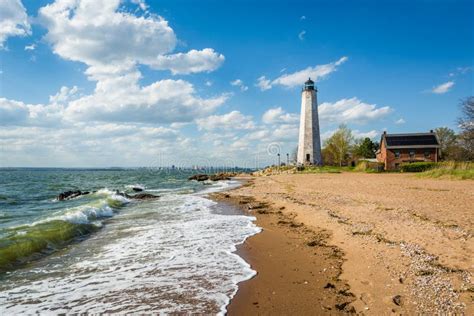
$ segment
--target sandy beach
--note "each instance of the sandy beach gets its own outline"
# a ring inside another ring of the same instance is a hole
[[[429,313],[474,313],[472,274],[473,270],[474,183],[470,181],[421,179],[409,174],[382,174],[343,173],[339,174],[286,174],[248,178],[247,184],[235,190],[218,195],[213,198],[238,205],[257,218],[256,224],[263,228],[263,232],[248,239],[239,249],[239,254],[258,272],[254,278],[240,284],[238,292],[228,307],[229,315],[258,314],[332,314],[352,312],[375,315]]]

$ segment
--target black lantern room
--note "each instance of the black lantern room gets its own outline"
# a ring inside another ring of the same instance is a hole
[[[313,81],[309,78],[305,83],[304,86],[304,90],[315,90],[315,86]]]

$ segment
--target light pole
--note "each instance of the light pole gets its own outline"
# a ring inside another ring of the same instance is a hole
[[[278,169],[280,166],[280,153],[277,154],[278,158]]]
[[[287,166],[289,166],[289,153],[286,153],[287,159]]]

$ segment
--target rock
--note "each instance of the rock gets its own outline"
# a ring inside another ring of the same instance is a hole
[[[144,189],[140,187],[132,187],[132,190],[135,192],[140,192],[144,191]]]
[[[205,181],[209,179],[209,176],[205,174],[198,174],[194,175],[188,178],[188,180]]]
[[[146,200],[159,198],[159,196],[147,193],[138,193],[140,194],[130,195],[128,196],[129,198],[139,200]]]
[[[393,297],[392,300],[397,306],[401,306],[402,302],[402,298],[401,295],[397,295]]]
[[[57,196],[57,200],[61,201],[65,200],[69,200],[75,198],[84,194],[89,194],[89,192],[82,193],[80,190],[75,190],[77,191],[66,191],[62,193],[61,193]]]
[[[213,181],[230,180],[231,178],[231,174],[223,173],[218,173],[220,174],[215,174],[210,176],[209,178],[212,182]]]

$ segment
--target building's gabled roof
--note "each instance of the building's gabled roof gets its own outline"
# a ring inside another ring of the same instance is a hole
[[[439,148],[439,142],[437,137],[435,133],[431,132],[429,133],[416,133],[394,134],[389,134],[383,133],[381,141],[384,142],[387,149],[402,148]]]

